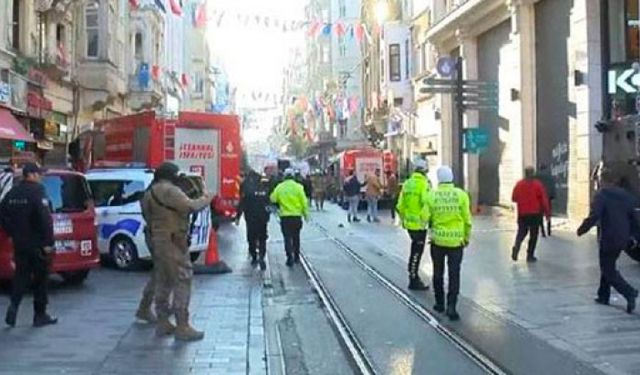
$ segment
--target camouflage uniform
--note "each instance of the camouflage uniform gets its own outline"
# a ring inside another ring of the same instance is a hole
[[[204,197],[195,200],[189,199],[185,193],[177,186],[167,180],[161,180],[152,186],[145,195],[142,202],[142,206],[147,208],[148,215],[147,224],[151,237],[151,247],[153,251],[155,287],[155,301],[159,322],[167,322],[170,315],[175,312],[176,320],[178,327],[176,338],[181,327],[189,327],[189,306],[193,269],[188,250],[188,240],[190,223],[189,214],[206,208],[210,203],[210,198]],[[173,309],[170,305],[170,298],[173,293]],[[149,293],[153,292],[153,287],[149,286]]]

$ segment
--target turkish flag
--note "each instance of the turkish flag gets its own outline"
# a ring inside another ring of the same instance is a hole
[[[194,20],[194,25],[196,28],[205,27],[207,22],[206,7],[204,3],[203,4],[199,4],[195,9]]]
[[[160,79],[161,71],[161,67],[158,65],[153,65],[151,74],[153,79],[155,80],[159,80]]]
[[[139,0],[129,0],[129,5],[130,3],[131,8],[135,10],[136,9],[139,7]]]
[[[188,74],[183,73],[181,79],[182,84],[184,88],[188,87],[189,83],[189,78]]]
[[[182,9],[180,3],[179,4],[178,0],[169,0],[170,2],[170,6],[173,13],[178,16],[182,16]]]

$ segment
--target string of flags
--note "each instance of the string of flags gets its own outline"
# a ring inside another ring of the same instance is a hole
[[[213,21],[213,25],[218,28],[222,27],[226,23],[232,22],[246,27],[251,26],[258,26],[267,28],[280,30],[283,32],[298,32],[304,30],[308,37],[316,38],[321,36],[328,37],[333,34],[339,37],[348,37],[351,39],[355,39],[360,43],[366,37],[370,42],[373,36],[381,32],[378,26],[370,27],[359,21],[338,20],[334,22],[326,22],[318,20],[298,20],[286,19],[267,15],[235,13],[224,10],[219,10],[213,9],[210,15],[207,19]]]
[[[157,8],[164,13],[167,13],[167,8],[166,3],[168,2],[170,11],[176,16],[181,17],[186,13],[190,14],[194,27],[199,28],[205,27],[207,23],[206,5],[204,1],[197,3],[191,3],[187,6],[182,6],[179,0],[154,0],[154,3]],[[130,7],[132,10],[136,10],[140,8],[140,0],[129,0]]]

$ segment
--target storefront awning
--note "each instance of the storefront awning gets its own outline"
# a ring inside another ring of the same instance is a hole
[[[0,139],[19,140],[29,142],[35,142],[34,138],[30,135],[12,114],[9,110],[4,109],[0,108]]]

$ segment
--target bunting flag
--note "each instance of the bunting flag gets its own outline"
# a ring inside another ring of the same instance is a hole
[[[322,34],[325,36],[329,36],[331,33],[332,28],[332,24],[331,23],[326,23],[324,26],[323,30],[322,28]]]
[[[339,21],[334,24],[334,30],[335,34],[339,37],[343,37],[345,34],[345,26],[343,22]]]
[[[162,68],[158,65],[153,65],[151,71],[151,76],[155,81],[159,80],[162,72]]]
[[[141,63],[139,68],[138,75],[138,83],[140,87],[144,89],[148,87],[149,85],[150,76],[149,65],[146,63]]]
[[[195,6],[193,14],[193,21],[194,27],[199,28],[206,27],[207,22],[206,7],[204,3],[202,3]]]
[[[164,13],[166,13],[166,8],[164,4],[164,1],[166,0],[154,0],[157,7]]]
[[[310,37],[315,37],[317,34],[321,26],[321,23],[317,21],[313,21],[311,24],[311,25],[308,30],[307,35]]]
[[[354,26],[354,32],[356,40],[360,43],[363,41],[365,30],[364,26],[362,24],[358,24]]]
[[[178,1],[179,0],[169,0],[171,9],[174,14],[178,16],[182,16],[182,9]]]
[[[189,83],[189,78],[188,74],[184,73],[181,76],[181,83],[184,88],[188,87]]]
[[[139,8],[139,0],[129,0],[129,2],[131,9],[135,10]]]

